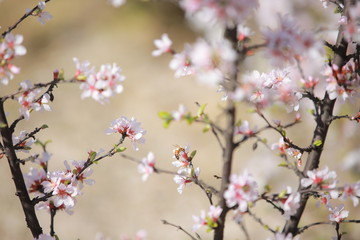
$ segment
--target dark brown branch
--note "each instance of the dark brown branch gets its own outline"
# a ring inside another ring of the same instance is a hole
[[[30,229],[34,238],[36,238],[42,233],[42,229],[37,218],[34,207],[28,193],[18,159],[16,155],[12,140],[12,133],[9,127],[5,114],[4,107],[4,103],[3,99],[0,99],[0,130],[4,149],[8,162],[16,189],[16,194],[19,198],[22,207],[24,212],[27,225]]]
[[[331,122],[332,116],[333,111],[336,100],[331,100],[326,92],[324,98],[319,105],[320,109],[319,115],[317,115],[315,120],[317,124],[313,134],[312,145],[317,141],[321,141],[321,146],[313,148],[309,153],[305,164],[304,173],[307,173],[307,171],[312,170],[318,168],[320,161],[321,156],[327,135],[328,129]],[[301,218],[306,205],[308,199],[307,195],[301,194],[300,206],[295,214],[291,216],[290,220],[287,220],[282,232],[286,235],[291,232],[293,236],[298,235],[298,225]],[[344,27],[340,25],[338,36],[335,47],[334,56],[334,62],[340,69],[346,62],[346,52],[348,44],[344,37],[343,30],[344,32]],[[344,14],[347,15],[350,7],[356,3],[352,0],[350,1],[345,1],[345,5]],[[299,179],[299,184],[298,191],[301,191],[307,188],[302,187],[300,183],[302,179]]]

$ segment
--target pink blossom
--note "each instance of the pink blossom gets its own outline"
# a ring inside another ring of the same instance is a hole
[[[89,76],[95,73],[95,71],[94,67],[92,67],[89,61],[80,62],[79,59],[74,57],[73,60],[73,61],[75,64],[76,68],[75,79],[81,81],[86,81]]]
[[[34,168],[30,168],[30,172],[29,173],[24,175],[25,183],[29,193],[35,193],[38,195],[42,195],[41,190],[43,189],[42,182],[47,180],[47,176],[45,171],[42,169]]]
[[[184,50],[182,52],[174,54],[172,59],[169,64],[170,69],[174,70],[175,72],[175,77],[177,78],[185,76],[194,74],[195,71],[191,64],[190,54],[192,50],[192,46],[189,44],[185,44]]]
[[[178,168],[178,173],[180,173],[184,170],[187,170],[190,166],[191,168],[191,161],[189,153],[190,149],[190,146],[186,145],[185,147],[177,146],[176,149],[173,150],[174,154],[173,158],[176,158],[176,161],[174,161],[173,160],[172,165]]]
[[[293,20],[292,20],[287,16],[279,16],[279,28],[276,30],[264,30],[263,33],[267,46],[267,50],[266,55],[270,58],[273,65],[277,66],[281,66],[287,63],[294,63],[296,59],[300,59],[303,55],[311,50],[316,50],[321,53],[322,53],[321,43],[314,39],[314,35],[300,30]]]
[[[50,106],[48,105],[50,101],[50,95],[47,93],[45,93],[39,101],[35,102],[32,104],[32,108],[36,111],[41,111],[45,110],[46,111],[50,111],[52,110]]]
[[[241,125],[237,127],[235,127],[235,135],[240,134],[247,135],[245,136],[250,136],[254,135],[254,134],[256,131],[256,127],[253,129],[250,128],[249,123],[247,120],[243,120],[245,121],[242,121]]]
[[[227,206],[231,208],[237,205],[237,208],[242,212],[246,212],[248,208],[249,203],[253,203],[258,197],[257,184],[251,175],[246,170],[242,175],[231,174],[230,179],[230,183],[227,190],[225,191],[224,196]]]
[[[147,156],[142,159],[140,164],[138,166],[138,171],[141,175],[142,173],[142,181],[146,181],[150,175],[151,174],[154,172],[155,162],[155,158],[153,153],[151,152],[149,152]]]
[[[301,179],[301,184],[303,187],[307,187],[311,185],[315,186],[319,186],[323,188],[334,188],[336,185],[336,179],[337,175],[335,171],[329,171],[328,167],[323,168],[325,169],[319,170],[321,169],[316,169],[311,171],[307,171],[307,174],[308,178],[305,178]]]
[[[309,89],[313,88],[318,84],[319,80],[318,78],[314,78],[311,76],[310,76],[305,80],[306,79],[302,79],[300,80],[304,87]]]
[[[177,189],[180,195],[185,187],[185,186],[191,184],[193,181],[193,179],[198,177],[200,173],[200,169],[198,168],[195,169],[191,168],[185,168],[181,173],[181,175],[175,175],[173,181],[174,179],[175,183],[179,185]]]
[[[78,161],[72,160],[72,164],[74,168],[73,170],[65,159],[64,164],[67,170],[67,173],[72,174],[72,177],[71,184],[76,187],[80,190],[82,189],[84,185],[83,186],[84,183],[91,186],[95,184],[95,180],[93,179],[89,179],[93,172],[93,169],[89,168],[86,168],[83,172],[85,161]],[[82,172],[81,173],[81,174],[78,173]]]
[[[342,195],[341,195],[340,199],[344,200],[348,198],[349,198],[352,200],[354,208],[355,207],[359,204],[360,190],[360,181],[357,182],[352,184],[345,184]]]
[[[152,52],[152,56],[159,56],[165,53],[173,53],[173,50],[171,49],[172,41],[171,41],[166,33],[164,33],[163,35],[162,33],[161,39],[158,39],[154,40],[154,43],[157,48],[157,49]]]
[[[277,148],[280,152],[280,154],[285,155],[286,153],[285,151],[288,147],[286,143],[284,141],[283,137],[281,137],[278,142],[271,145],[271,150],[276,150]]]
[[[258,6],[258,0],[228,0],[224,1],[210,0],[181,0],[180,5],[185,11],[188,16],[196,14],[200,15],[202,17],[201,20],[207,23],[219,23],[225,26],[233,27],[243,22],[246,18],[252,14],[254,9]]]
[[[185,106],[182,104],[180,104],[178,109],[177,111],[173,111],[171,114],[174,120],[178,121],[182,119],[185,115],[187,110]]]
[[[32,14],[33,16],[37,16],[38,17],[38,21],[42,24],[45,24],[45,20],[46,21],[52,18],[52,15],[49,13],[44,11],[46,3],[44,2],[46,1],[40,1],[37,8]]]
[[[237,38],[239,41],[243,41],[250,37],[250,36],[254,34],[254,33],[251,29],[247,27],[242,24],[239,24],[237,27]]]
[[[219,206],[215,206],[211,205],[207,214],[202,210],[200,216],[194,216],[193,214],[193,219],[195,223],[195,225],[193,225],[193,231],[197,231],[200,227],[204,226],[208,226],[208,230],[212,230],[213,228],[217,227],[217,223],[218,219],[221,214],[223,209]]]
[[[300,193],[296,192],[296,193],[291,194],[286,200],[283,207],[284,213],[284,215],[286,219],[290,219],[290,216],[294,215],[299,207],[300,205]]]
[[[108,102],[109,98],[117,94],[121,93],[123,91],[123,87],[120,83],[124,81],[125,77],[121,73],[121,69],[116,63],[111,64],[105,64],[101,65],[100,71],[95,74],[93,74],[91,70],[87,69],[89,65],[82,66],[80,64],[76,77],[79,80],[84,80],[80,87],[83,91],[81,98],[91,97],[97,101],[101,103]],[[82,67],[86,68],[83,70],[81,70],[81,66]]]
[[[132,141],[134,149],[137,151],[139,149],[137,146],[138,143],[144,143],[145,141],[146,140],[142,137],[146,132],[140,127],[141,123],[136,121],[136,119],[132,117],[130,120],[123,116],[113,121],[112,122],[110,127],[106,132],[107,134],[118,133],[119,133],[125,137],[129,138]]]
[[[56,240],[56,238],[51,236],[47,234],[41,234],[37,237],[39,238],[34,238],[34,240]]]
[[[25,139],[28,135],[27,131],[23,130],[24,131],[21,131],[19,136],[12,136],[13,145],[16,147],[16,151],[27,152],[30,150],[32,145],[35,141],[33,138],[30,138],[26,140]]]
[[[0,38],[0,82],[5,85],[7,85],[8,84],[10,80],[14,78],[14,74],[19,74],[21,69],[17,67],[11,63],[11,60],[15,58],[17,56],[25,55],[26,53],[26,48],[23,46],[21,44],[23,40],[23,36],[21,35],[13,35],[12,33],[8,33],[4,38]]]
[[[330,205],[328,209],[330,211],[329,218],[330,221],[336,222],[338,223],[342,221],[346,218],[348,217],[349,211],[345,210],[344,209],[344,205],[340,205],[336,207],[332,207]]]
[[[286,235],[283,233],[278,232],[275,234],[275,238],[267,238],[267,240],[295,240],[295,237],[294,239],[291,233],[289,233]],[[298,239],[297,237],[296,239]]]
[[[74,207],[75,203],[75,199],[74,198],[78,193],[77,189],[72,185],[71,184],[67,185],[60,183],[54,190],[52,194],[53,194],[52,200],[54,204],[55,207],[61,207],[62,205],[66,208],[70,208]]]

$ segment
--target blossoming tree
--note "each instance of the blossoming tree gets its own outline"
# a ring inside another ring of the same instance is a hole
[[[55,232],[55,216],[60,210],[71,214],[84,187],[96,183],[91,177],[96,164],[106,158],[117,156],[137,163],[141,179],[145,181],[153,174],[170,174],[177,185],[177,193],[182,194],[189,184],[194,184],[200,188],[208,202],[207,211],[199,209],[200,215],[191,217],[194,222],[192,231],[163,219],[163,223],[180,229],[189,239],[208,239],[210,235],[202,236],[197,231],[204,226],[215,240],[225,239],[227,225],[233,222],[240,226],[246,239],[256,238],[256,233],[249,232],[244,223],[246,218],[254,219],[257,224],[269,232],[269,239],[295,239],[310,228],[320,225],[333,225],[335,239],[341,239],[346,236],[341,226],[350,223],[359,223],[358,216],[346,209],[345,204],[359,205],[360,181],[341,183],[336,172],[328,167],[330,160],[322,158],[330,126],[337,121],[347,121],[360,122],[360,114],[351,107],[343,107],[351,100],[356,107],[359,87],[359,35],[360,3],[354,0],[322,1],[323,7],[336,9],[332,17],[340,19],[334,39],[320,39],[321,35],[301,29],[293,18],[288,15],[278,15],[278,27],[274,29],[245,26],[249,22],[254,25],[252,18],[262,2],[255,0],[182,0],[173,2],[183,10],[186,17],[217,29],[216,37],[199,38],[192,44],[186,43],[182,52],[175,49],[169,35],[165,33],[154,41],[155,48],[152,53],[155,58],[168,53],[172,58],[169,65],[177,77],[193,76],[201,82],[216,88],[223,96],[218,98],[222,106],[220,120],[208,113],[206,104],[196,103],[197,113],[191,113],[183,103],[174,111],[160,111],[159,116],[167,129],[175,121],[199,124],[216,139],[221,155],[217,157],[222,167],[214,177],[219,184],[213,186],[202,179],[200,174],[206,170],[196,166],[197,151],[186,145],[174,145],[172,164],[176,171],[157,167],[155,152],[148,152],[143,159],[138,159],[125,152],[124,141],[130,141],[136,152],[145,143],[144,136],[146,132],[136,118],[121,116],[113,121],[105,133],[118,135],[118,141],[108,150],[89,151],[84,161],[64,161],[64,168],[52,171],[50,166],[52,154],[47,149],[48,142],[42,142],[36,135],[49,126],[43,125],[29,131],[19,128],[19,122],[28,120],[38,111],[50,111],[56,95],[54,88],[61,88],[64,83],[78,84],[82,91],[81,98],[91,98],[102,104],[109,102],[114,95],[124,92],[122,69],[116,64],[103,64],[98,71],[90,62],[73,58],[76,69],[71,78],[65,78],[63,70],[54,70],[52,81],[32,84],[29,80],[22,81],[18,90],[0,96],[0,127],[1,133],[0,158],[7,158],[16,191],[25,215],[26,223],[35,239],[61,239],[61,233]],[[234,153],[250,141],[254,151],[261,147],[283,160],[273,166],[260,165],[259,168],[284,168],[287,174],[292,174],[298,181],[298,185],[287,185],[279,192],[266,183],[261,190],[259,180],[246,168],[239,173],[233,170],[233,165],[239,160]],[[14,82],[20,68],[12,63],[14,59],[26,54],[22,35],[13,33],[14,29],[30,16],[35,16],[43,25],[53,17],[45,9],[47,1],[42,1],[2,33],[0,44],[0,81],[4,88]],[[310,142],[303,146],[292,138],[288,132],[290,128],[301,128],[302,114],[313,121],[313,130]],[[260,202],[265,202],[269,208],[277,210],[276,218],[283,218],[285,222],[281,228],[265,222],[261,215],[254,213]],[[310,199],[318,199],[320,205],[328,211],[327,217],[315,222],[302,221],[305,208],[314,212],[319,211],[308,203]],[[37,216],[37,210],[46,209],[50,215],[50,233],[44,233]],[[248,62],[256,55],[261,55],[273,69],[263,72]],[[8,101],[16,101],[19,105],[19,116],[10,121],[5,108]],[[261,122],[261,127],[254,127],[251,121],[241,117],[244,104]],[[320,61],[323,66],[316,72],[310,72],[305,66],[313,61]],[[286,112],[281,120],[273,119],[274,108],[283,108]],[[147,233],[140,230],[134,239],[147,239]],[[125,1],[113,0],[108,2],[117,8],[123,5]],[[273,143],[267,141],[266,132],[270,132],[278,141]],[[32,144],[38,144],[43,151],[37,155],[32,148]],[[345,109],[346,113],[339,115],[335,113],[335,105]],[[22,165],[31,165],[28,173],[23,170]],[[239,236],[226,236],[233,239]],[[99,235],[96,239],[105,239]],[[121,239],[129,239],[126,235]]]

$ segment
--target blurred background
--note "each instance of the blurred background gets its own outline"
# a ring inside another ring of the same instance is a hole
[[[171,164],[174,145],[189,145],[198,152],[193,163],[201,169],[201,179],[218,188],[219,182],[212,175],[221,175],[221,152],[214,136],[210,133],[202,134],[202,126],[196,124],[189,126],[184,122],[172,124],[169,129],[164,129],[157,112],[176,110],[181,102],[194,114],[197,109],[195,102],[207,104],[207,112],[215,119],[219,118],[223,104],[220,100],[222,95],[214,89],[199,84],[191,77],[176,79],[168,66],[172,56],[152,57],[153,40],[160,38],[162,33],[168,33],[174,44],[174,49],[180,52],[185,42],[193,42],[203,34],[198,25],[186,19],[182,10],[170,1],[143,1],[129,0],[121,8],[114,8],[104,0],[90,1],[83,0],[71,1],[53,0],[46,5],[46,9],[54,18],[41,25],[34,16],[20,24],[12,33],[24,35],[24,44],[28,53],[13,62],[21,68],[21,73],[6,86],[0,85],[0,94],[5,95],[18,88],[20,82],[26,79],[36,82],[51,82],[53,70],[64,68],[66,79],[70,79],[76,72],[72,57],[90,61],[98,70],[101,64],[116,62],[122,69],[125,76],[124,92],[112,98],[109,104],[102,105],[91,99],[80,100],[81,89],[75,84],[61,84],[54,92],[55,100],[52,104],[52,112],[33,113],[29,121],[21,121],[15,134],[24,129],[29,131],[46,123],[50,127],[37,135],[41,141],[51,140],[47,150],[53,154],[50,164],[50,170],[63,169],[64,160],[86,160],[88,151],[101,149],[109,150],[118,140],[118,136],[112,135],[108,136],[104,133],[112,121],[120,116],[135,117],[147,132],[145,136],[146,142],[136,153],[126,141],[126,154],[141,159],[150,151],[154,151],[157,167],[172,170],[176,170]],[[190,231],[193,224],[192,215],[199,215],[201,209],[208,210],[208,202],[204,193],[197,186],[187,186],[181,196],[176,190],[177,186],[169,175],[151,175],[147,182],[143,183],[136,164],[118,156],[103,160],[94,167],[92,178],[96,180],[96,184],[83,190],[84,195],[79,197],[72,216],[62,212],[58,213],[55,220],[55,230],[61,240],[80,239],[95,239],[97,232],[115,240],[122,234],[133,236],[140,229],[146,230],[150,239],[187,239],[186,235],[172,227],[163,225],[160,220],[165,219]],[[293,15],[305,30],[321,30],[329,41],[334,41],[338,17],[333,14],[333,9],[323,9],[320,1],[261,0],[259,12],[248,22],[250,26],[276,27],[277,12]],[[291,171],[276,166],[281,159],[261,145],[255,152],[251,150],[253,141],[249,141],[236,152],[233,173],[241,173],[246,167],[259,181],[260,192],[264,185],[272,184],[274,191],[280,191],[290,184],[295,190],[298,182]],[[356,123],[341,121],[334,123],[325,146],[321,167],[328,165],[332,169],[338,169],[340,183],[359,181],[359,153],[349,159],[351,171],[344,169],[346,156],[359,146],[359,130]],[[23,214],[14,188],[5,157],[0,162],[0,179],[2,186],[0,193],[0,239],[32,239],[30,232],[26,227]],[[27,9],[35,6],[38,1],[22,0],[2,0],[0,4],[0,23],[2,32],[17,21]],[[298,128],[290,129],[287,135],[300,145],[307,146],[311,139],[314,123],[304,107],[303,121]],[[269,206],[259,202],[253,211],[273,228],[283,227],[284,219]],[[336,234],[333,226],[321,226],[308,230],[301,239],[328,239]],[[328,213],[323,206],[315,211],[306,211],[300,225],[305,225],[315,221],[326,221]],[[266,71],[270,69],[261,53],[245,62],[243,69]],[[265,239],[270,234],[251,219],[246,217],[245,224],[254,239]],[[244,234],[238,226],[231,222],[230,213],[226,233],[226,239],[244,239]],[[247,111],[249,106],[241,105],[242,112],[238,117],[243,120],[249,120],[251,125],[261,127],[264,123]],[[275,118],[290,122],[296,114],[287,115],[285,110],[274,107],[271,112]],[[355,239],[360,233],[356,226],[343,224],[341,229],[348,232],[343,239]],[[18,117],[18,103],[8,101],[7,108],[10,121]],[[49,232],[49,214],[38,210],[38,215],[45,232]],[[311,74],[319,75],[319,68],[324,63],[320,61],[318,65],[312,62],[304,68]],[[355,115],[359,109],[349,104],[335,111]],[[351,210],[349,219],[359,218],[360,212],[348,203],[347,208]],[[264,134],[270,144],[278,141],[279,137],[268,132]],[[201,229],[202,239],[211,239],[212,235]],[[315,201],[309,201],[309,209],[315,209]],[[41,153],[40,147],[34,146],[33,153]],[[255,34],[256,42],[261,42],[260,34]],[[29,167],[24,166],[24,173]]]

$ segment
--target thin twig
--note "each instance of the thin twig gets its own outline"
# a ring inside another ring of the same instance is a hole
[[[13,30],[23,21],[28,17],[32,15],[34,11],[35,12],[38,8],[37,4],[33,9],[26,13],[13,25],[9,27],[8,28],[6,31],[2,33],[2,37],[4,37]],[[52,0],[45,0],[45,4],[46,3],[50,1]]]
[[[161,220],[163,224],[172,226],[173,227],[174,227],[183,232],[187,235],[193,240],[201,240],[201,237],[197,234],[196,233],[196,238],[193,236],[188,232],[180,226],[178,225],[176,225],[167,221],[168,220]]]

